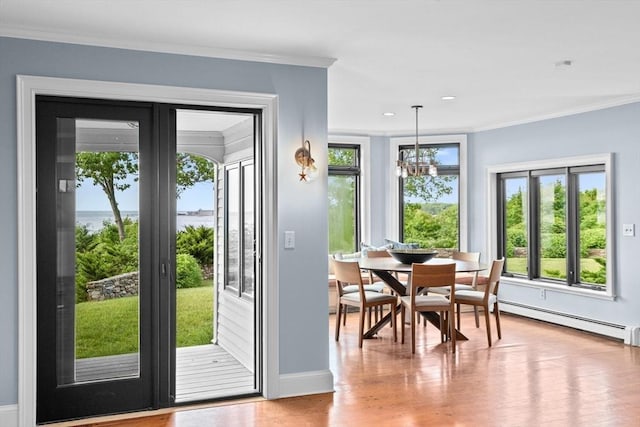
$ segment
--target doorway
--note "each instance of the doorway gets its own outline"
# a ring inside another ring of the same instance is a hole
[[[96,100],[38,97],[37,102],[36,180],[38,191],[36,208],[37,240],[37,339],[37,422],[44,422],[102,414],[168,406],[180,401],[176,393],[178,365],[176,338],[178,288],[185,263],[177,245],[177,195],[181,193],[182,174],[208,165],[198,162],[197,154],[178,151],[180,138],[175,121],[181,110],[172,105]],[[101,189],[108,200],[113,222],[105,220],[94,234],[86,224],[78,221],[81,212],[76,207],[97,202],[85,200],[80,188],[89,181]],[[259,111],[221,108],[223,112],[249,116],[253,129],[260,129]],[[259,366],[254,360],[252,385],[240,393],[260,393]],[[221,240],[228,241],[229,225],[225,215],[213,214],[217,209],[211,209],[213,218],[222,219]],[[211,263],[228,277],[228,258],[216,257],[222,261]],[[229,396],[228,394],[184,398],[184,402]],[[260,283],[259,276],[244,273],[248,283]],[[251,151],[252,160],[259,132],[253,132]],[[214,181],[228,195],[226,180]],[[213,333],[207,345],[217,344]],[[211,312],[219,311],[214,305],[212,291]],[[115,329],[115,336],[100,333]],[[216,330],[216,321],[211,321],[211,329]],[[125,207],[126,196],[133,202]],[[251,189],[257,182],[251,179]]]

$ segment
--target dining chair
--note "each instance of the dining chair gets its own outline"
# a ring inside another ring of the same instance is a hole
[[[384,283],[380,282],[373,282],[371,272],[369,272],[368,276],[362,277],[363,282],[365,291],[376,292],[383,293],[385,289]],[[357,292],[359,290],[357,285],[347,285],[343,287],[342,292],[345,294]],[[371,316],[372,318],[371,307],[367,310],[368,312],[368,326],[371,327]],[[335,282],[335,273],[333,270],[333,265],[330,261],[329,269],[333,279]],[[375,312],[375,321],[377,322],[379,319],[379,314],[376,307],[374,308]],[[343,316],[343,325],[346,325],[346,320],[347,316]],[[329,258],[332,259],[336,259],[335,255],[330,255]]]
[[[475,282],[473,279],[478,273],[456,273],[455,278],[455,285],[456,291],[465,290],[476,290],[475,286]],[[451,259],[456,260],[474,262],[479,262],[480,258],[480,252],[462,252],[454,251],[452,254]],[[428,292],[440,294],[444,295],[448,295],[450,291],[449,287],[444,286],[432,289],[429,287]],[[472,278],[471,282],[467,283],[468,278]]]
[[[454,260],[467,261],[480,263],[481,252],[475,252],[453,251],[451,257]],[[477,271],[472,273],[456,273],[456,284],[470,285],[475,288],[478,276]]]
[[[367,309],[374,307],[383,306],[389,303],[392,314],[397,304],[397,297],[388,294],[366,290],[362,278],[361,272],[357,261],[343,261],[332,259],[336,282],[336,288],[338,292],[337,298],[336,317],[336,329],[335,338],[337,342],[339,338],[341,319],[344,309],[344,314],[346,317],[346,307],[353,306],[359,308],[359,346],[361,349],[363,342],[365,313]],[[358,286],[358,292],[343,293],[343,288],[347,286]],[[397,332],[395,316],[391,316],[394,340],[397,341]]]
[[[381,280],[376,280],[376,278],[370,270],[368,272],[368,277],[369,289],[366,288],[368,287],[365,283],[365,290],[372,290],[378,292],[384,292],[384,286]],[[391,255],[385,250],[367,250],[365,256],[369,258],[374,258],[391,257]],[[383,306],[379,306],[374,308],[374,318],[376,322],[379,320],[379,316],[381,317],[383,313]],[[371,321],[371,310],[369,310],[369,317],[368,321],[370,327]],[[381,289],[376,288],[381,286]],[[393,292],[390,293],[393,295]]]
[[[498,339],[501,339],[500,317],[499,313],[498,296],[499,283],[505,261],[502,257],[501,259],[493,261],[488,278],[488,283],[483,291],[473,290],[466,290],[456,291],[457,321],[458,328],[461,329],[460,312],[460,304],[472,305],[476,308],[481,307],[484,309],[484,313],[487,333],[488,345],[492,346],[490,322],[490,306],[493,305],[493,310],[496,320]]]
[[[415,353],[416,329],[416,313],[429,312],[440,312],[440,322],[441,342],[445,342],[447,338],[451,339],[454,354],[456,350],[455,313],[456,290],[454,286],[455,282],[455,263],[435,265],[413,263],[409,287],[409,295],[398,297],[401,304],[401,342],[404,343],[405,333],[405,312],[409,310],[411,333],[412,353]],[[442,295],[419,295],[419,289],[426,287],[433,289],[448,286],[451,290],[448,296]]]
[[[478,271],[473,273],[456,273],[455,286],[457,292],[464,290],[477,290]],[[456,260],[474,262],[480,262],[480,252],[472,252],[454,251],[451,256],[451,259]],[[440,294],[448,295],[450,291],[448,287],[442,287],[427,291]],[[476,326],[479,329],[479,317],[477,307],[474,307],[474,315]]]

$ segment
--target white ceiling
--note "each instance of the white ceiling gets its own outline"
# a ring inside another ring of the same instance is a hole
[[[0,0],[0,35],[231,58],[328,67],[330,132],[385,134],[413,133],[416,125],[412,104],[424,104],[420,114],[420,132],[459,132],[486,129],[640,100],[640,1],[634,0],[493,0],[184,0],[180,1],[144,0]],[[557,67],[556,63],[566,60],[573,61],[570,67]],[[457,96],[454,101],[441,101],[443,95]],[[397,113],[394,117],[382,117],[387,110]]]

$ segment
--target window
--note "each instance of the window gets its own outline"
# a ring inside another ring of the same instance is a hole
[[[227,233],[225,243],[225,289],[231,290],[239,296],[253,297],[254,292],[255,270],[255,215],[254,208],[255,204],[254,195],[254,165],[252,160],[247,160],[225,166],[225,217]]]
[[[354,252],[358,250],[360,239],[360,229],[359,225],[360,211],[360,146],[355,144],[329,144],[328,155],[328,180],[329,210],[328,214],[329,220],[329,253],[346,252]]]
[[[591,164],[497,173],[498,207],[498,252],[506,257],[505,275],[515,277],[601,291],[607,290],[607,206],[608,202],[606,164]]]
[[[438,176],[434,177],[430,176],[399,178],[399,193],[400,239],[405,242],[419,243],[420,247],[437,249],[447,254],[451,251],[460,248],[460,214],[459,210],[460,190],[460,144],[420,144],[420,150],[425,151],[426,157],[435,162],[438,170]],[[415,157],[412,150],[413,146],[405,145],[398,145],[398,157],[407,152],[411,159]]]

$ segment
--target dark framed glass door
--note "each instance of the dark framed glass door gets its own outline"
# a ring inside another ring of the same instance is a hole
[[[238,274],[243,276],[235,295],[248,303],[247,313],[225,307],[234,319],[252,319],[242,351],[233,356],[239,373],[230,382],[244,381],[242,386],[228,389],[226,373],[219,369],[205,380],[207,391],[186,379],[181,387],[182,395],[176,394],[177,373],[178,275],[176,212],[177,186],[193,182],[192,165],[204,159],[187,158],[178,149],[186,148],[207,153],[219,153],[220,146],[191,143],[194,139],[177,140],[177,111],[187,112],[184,106],[166,104],[37,96],[36,103],[37,336],[37,378],[36,415],[38,423],[172,406],[189,401],[257,394],[260,390],[258,378],[261,368],[255,356],[257,349],[256,305],[260,294],[256,273],[256,226],[255,177],[253,155],[257,132],[253,128],[244,138],[252,143],[244,149],[248,157],[241,164],[243,222],[237,224],[238,243],[244,250],[238,253]],[[198,348],[222,350],[204,356],[219,359],[231,354],[228,336],[209,336]],[[243,123],[259,123],[258,110],[219,108],[228,113],[235,113]],[[221,301],[214,307],[212,289],[203,289],[211,295],[211,309],[220,310]],[[232,233],[224,227],[220,240]],[[195,376],[204,377],[200,367]]]
[[[154,369],[158,363],[152,356],[158,341],[154,339],[153,302],[159,279],[159,267],[153,252],[159,245],[151,200],[157,189],[153,179],[155,151],[152,142],[153,109],[151,105],[39,97],[36,102],[37,194],[37,417],[38,423],[102,414],[152,408],[158,398],[154,394]],[[91,219],[87,216],[80,220],[80,212],[94,213],[99,211],[97,200],[88,200],[80,188],[89,182],[103,190],[109,202],[112,218],[102,221],[101,228],[90,233]],[[132,196],[128,206],[113,195],[118,188],[129,190]],[[113,296],[124,293],[126,297],[113,304]],[[109,129],[97,135],[93,129]],[[103,275],[111,279],[100,280]]]

